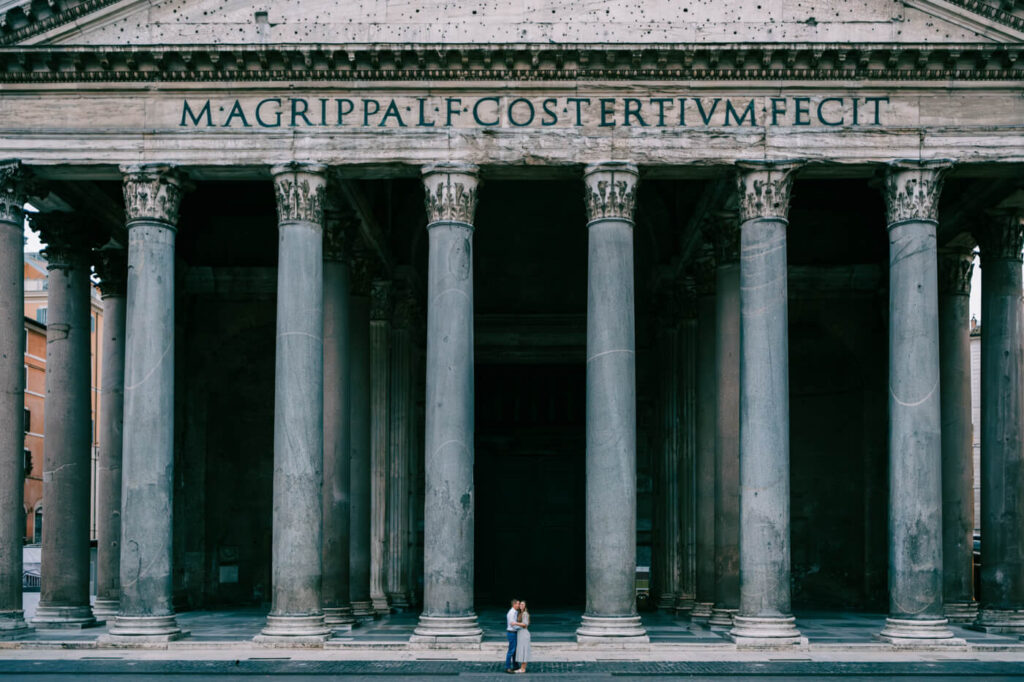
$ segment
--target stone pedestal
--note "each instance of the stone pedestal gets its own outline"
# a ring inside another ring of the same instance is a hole
[[[715,371],[716,305],[714,293],[715,265],[713,256],[707,251],[695,263],[695,279],[697,291],[696,406],[695,425],[696,517],[696,601],[690,615],[692,622],[706,624],[711,615],[715,591],[715,452],[716,430],[716,375]]]
[[[1024,367],[1021,254],[1024,237],[1024,213],[1018,211],[989,215],[976,235],[981,249],[982,289],[981,408],[981,526],[982,548],[981,581],[981,610],[975,624],[977,628],[991,632],[1024,633],[1024,422]]]
[[[32,631],[24,619],[22,600],[23,557],[22,552],[25,527],[23,503],[24,477],[24,396],[25,382],[24,359],[24,313],[23,206],[33,182],[30,172],[18,162],[0,161],[0,639],[13,639],[25,636]]]
[[[323,567],[322,598],[325,624],[334,630],[349,630],[355,622],[350,604],[349,585],[350,461],[350,421],[349,308],[350,284],[343,229],[338,215],[329,211],[325,216],[323,265],[324,309],[324,405],[323,526],[322,563]]]
[[[174,452],[174,322],[175,242],[179,207],[186,179],[172,167],[157,165],[125,167],[123,184],[129,240],[128,263],[122,468],[120,594],[119,613],[101,642],[109,644],[142,643],[175,639],[184,636],[174,617],[172,597],[172,571]]]
[[[906,162],[894,164],[888,169],[884,185],[890,246],[889,371],[889,557],[890,614],[879,638],[896,645],[927,645],[954,641],[943,612],[942,598],[941,447],[939,350],[936,235],[938,203],[945,163]]]
[[[588,238],[588,273],[586,417],[586,609],[576,635],[579,643],[646,643],[648,639],[635,608],[636,458],[635,314],[634,302],[633,233],[638,171],[632,163],[608,162],[587,167],[584,175]]]
[[[788,294],[787,237],[789,196],[797,164],[742,162],[737,176],[741,226],[740,255],[741,352],[740,362],[740,603],[730,635],[739,646],[783,646],[800,644],[801,639],[791,614],[790,530]]]
[[[389,392],[390,339],[392,306],[391,299],[391,282],[379,280],[371,284],[370,313],[371,461],[370,530],[370,593],[373,609],[379,614],[386,614],[390,612],[385,592],[385,578],[387,555],[387,535],[386,518],[389,482],[388,475],[390,413]]]
[[[740,306],[739,223],[735,213],[719,213],[705,226],[713,246],[717,266],[715,276],[715,373],[716,377],[715,440],[715,515],[714,522],[715,560],[714,607],[707,624],[714,628],[729,628],[739,605],[739,408]]]
[[[322,642],[330,632],[324,621],[321,600],[322,565],[323,405],[324,314],[323,305],[323,211],[326,167],[316,164],[291,163],[273,167],[279,230],[275,383],[274,462],[272,564],[272,603],[265,627],[253,640],[264,645]]]
[[[120,598],[119,572],[120,568],[122,457],[124,400],[123,396],[125,356],[127,253],[122,249],[106,249],[97,252],[96,269],[101,278],[100,286],[103,303],[102,375],[100,392],[99,451],[96,487],[96,520],[97,552],[96,573],[97,593],[92,608],[93,615],[100,621],[117,615]]]
[[[970,623],[977,616],[977,604],[974,600],[973,583],[974,486],[971,403],[971,370],[969,326],[969,299],[973,266],[973,242],[968,238],[967,243],[939,252],[939,330],[941,405],[943,558],[943,584],[944,614],[950,622]]]
[[[474,563],[474,480],[473,265],[472,251],[474,214],[476,209],[477,167],[446,162],[423,168],[429,237],[427,315],[424,558],[424,606],[410,643],[479,642],[483,636],[473,609]]]
[[[41,231],[47,246],[48,287],[45,441],[43,475],[46,527],[42,540],[42,572],[40,600],[33,623],[38,628],[80,628],[98,625],[90,609],[90,499],[92,438],[91,421],[90,320],[91,312],[89,227],[76,216],[68,213],[40,213],[32,215],[33,226]]]
[[[350,410],[350,599],[354,617],[360,621],[372,620],[376,615],[370,596],[370,498],[371,492],[370,459],[371,434],[370,425],[370,305],[369,297],[370,281],[368,254],[360,250],[351,262],[350,331],[349,352],[351,405]]]

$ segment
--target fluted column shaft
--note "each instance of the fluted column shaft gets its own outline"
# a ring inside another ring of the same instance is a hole
[[[42,232],[47,244],[48,293],[45,440],[43,474],[46,526],[42,541],[42,574],[39,606],[32,624],[39,628],[70,628],[96,625],[89,603],[90,556],[91,412],[90,331],[90,256],[85,234],[86,226],[69,213],[49,213],[33,215],[33,225]]]
[[[121,501],[124,392],[127,254],[121,249],[111,249],[98,252],[97,271],[102,279],[100,285],[103,303],[102,373],[100,394],[99,447],[96,488],[96,519],[97,553],[96,576],[97,592],[92,614],[99,619],[116,616],[120,598],[120,579]]]
[[[19,162],[2,162],[0,166],[0,639],[16,638],[31,632],[24,619],[22,598],[23,550],[25,523],[23,506],[24,476],[24,395],[25,383],[24,360],[24,311],[23,208],[33,177]]]
[[[389,486],[388,475],[390,413],[389,394],[390,345],[391,325],[391,281],[374,281],[371,290],[370,351],[371,379],[371,444],[370,591],[374,610],[380,614],[390,613],[385,591],[387,552],[387,534],[386,519]]]
[[[788,294],[787,239],[789,197],[796,164],[767,163],[740,163],[737,178],[741,221],[740,262],[740,604],[730,636],[741,645],[798,645],[800,638],[791,611],[790,530]]]
[[[410,482],[409,461],[412,444],[412,352],[410,323],[415,303],[409,292],[405,292],[396,302],[394,320],[391,337],[390,400],[390,438],[389,445],[387,515],[388,545],[387,552],[387,596],[392,608],[402,610],[410,606],[408,578],[408,527]]]
[[[323,283],[324,289],[324,357],[323,363],[324,391],[324,448],[322,504],[323,524],[322,562],[323,572],[321,595],[326,625],[335,629],[349,629],[354,622],[350,604],[349,583],[350,465],[350,379],[349,348],[350,326],[349,312],[350,284],[343,233],[336,216],[327,216],[324,233]]]
[[[429,237],[426,384],[424,591],[424,608],[412,641],[480,641],[481,633],[473,607],[474,563],[474,477],[473,259],[472,255],[473,223],[476,207],[477,167],[458,164],[437,164],[423,169]]]
[[[586,421],[586,609],[576,634],[581,643],[622,640],[648,641],[635,607],[636,527],[636,395],[633,233],[638,173],[635,165],[623,162],[608,162],[589,166],[584,172],[585,198],[588,221],[588,297],[587,320]]]
[[[1021,252],[1024,236],[1024,218],[1019,211],[989,216],[977,235],[981,250],[982,286],[981,409],[981,535],[982,541],[981,610],[976,624],[992,632],[1024,632],[1024,373]]]
[[[287,163],[272,168],[276,195],[278,230],[277,335],[276,339],[272,564],[272,605],[266,624],[256,642],[323,640],[329,631],[325,623],[321,600],[322,572],[323,399],[324,321],[323,296],[323,209],[326,167],[316,164]]]
[[[179,207],[185,184],[184,177],[170,166],[151,165],[122,168],[126,218],[129,236],[128,261],[122,466],[120,592],[119,611],[108,637],[114,641],[143,641],[147,638],[165,640],[182,636],[174,615],[172,599],[174,444],[174,361],[175,243]]]
[[[971,622],[978,613],[973,591],[974,476],[973,467],[969,301],[974,255],[969,247],[939,251],[939,320],[941,441],[942,459],[943,579],[944,613],[951,622]]]
[[[352,294],[350,298],[350,336],[349,349],[351,405],[350,410],[350,596],[353,615],[360,620],[372,619],[375,615],[370,594],[370,545],[371,487],[370,450],[371,444],[370,407],[370,312],[368,262],[362,257],[353,261]]]
[[[895,643],[945,640],[953,637],[942,611],[941,428],[936,234],[939,197],[944,164],[908,162],[889,166],[884,185],[890,246],[889,371],[889,570],[890,612],[881,639]]]
[[[658,471],[660,494],[658,499],[661,543],[661,555],[655,558],[660,568],[659,593],[657,597],[657,605],[659,609],[674,611],[680,580],[680,492],[679,488],[680,426],[679,392],[680,386],[679,335],[675,320],[671,317],[671,302],[668,303],[668,315],[660,318],[657,337],[660,377],[659,413],[661,421],[659,430],[660,444],[658,451]]]
[[[716,390],[717,386],[715,361],[716,345],[716,301],[714,293],[715,269],[713,258],[704,256],[696,265],[697,302],[696,397],[696,464],[696,603],[690,617],[694,622],[705,623],[710,618],[715,596],[715,510]]]
[[[681,318],[679,329],[679,463],[677,477],[679,491],[678,524],[680,537],[679,546],[679,578],[675,609],[677,613],[688,613],[695,605],[696,585],[696,435],[696,349],[697,337],[696,302],[691,282],[686,282],[677,293]]]

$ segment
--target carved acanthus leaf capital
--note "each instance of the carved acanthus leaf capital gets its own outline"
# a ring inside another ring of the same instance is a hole
[[[425,194],[425,206],[428,225],[439,222],[457,222],[473,226],[477,204],[478,169],[475,165],[455,163],[438,163],[423,168],[423,178]]]
[[[951,162],[943,160],[937,161],[902,161],[891,164],[886,170],[883,185],[883,193],[886,206],[888,224],[891,226],[906,221],[937,221],[940,195],[946,171],[952,166]]]
[[[19,161],[2,161],[0,165],[0,221],[15,223],[20,226],[24,219],[23,206],[31,194],[42,193],[42,185],[32,172]]]
[[[972,277],[974,268],[974,252],[969,249],[939,249],[938,256],[938,286],[940,294],[962,295],[966,296],[970,294]]]
[[[636,192],[638,181],[638,169],[634,164],[627,162],[605,162],[588,166],[584,172],[585,192],[585,203],[588,222],[605,219],[634,221],[636,206]]]
[[[376,276],[376,265],[374,256],[370,253],[360,241],[349,240],[351,247],[348,253],[348,257],[350,277],[350,291],[352,295],[361,296],[369,296],[371,292],[371,284]]]
[[[127,223],[139,220],[159,221],[173,228],[177,226],[181,200],[184,194],[190,187],[184,174],[172,166],[163,164],[152,164],[148,165],[122,167],[125,214]]]
[[[102,298],[126,296],[127,272],[127,251],[122,248],[104,247],[93,252],[93,264],[96,272],[100,279],[99,286]]]
[[[271,171],[274,180],[278,218],[279,223],[299,221],[323,225],[324,216],[327,167],[322,164],[293,162],[275,165]]]
[[[327,261],[342,262],[348,258],[348,253],[358,234],[358,218],[354,212],[348,209],[326,209],[324,215],[323,250],[323,259]]]
[[[987,260],[1022,260],[1022,248],[1024,248],[1024,210],[999,210],[990,212],[987,217],[983,218],[984,223],[973,232],[979,244],[981,257],[983,264]]]
[[[774,218],[787,220],[792,186],[796,171],[800,168],[801,164],[797,162],[743,162],[736,163],[739,170],[736,174],[740,222],[761,218]]]
[[[385,280],[372,280],[370,290],[370,319],[378,321],[389,321],[391,317],[393,307],[392,290],[392,285],[391,281]]]
[[[702,229],[705,239],[713,246],[715,265],[723,265],[739,262],[740,231],[738,215],[732,211],[716,211],[703,222]]]
[[[43,254],[47,261],[47,270],[67,270],[80,267],[89,267],[89,251],[96,243],[96,231],[93,225],[89,224],[80,214],[68,212],[56,211],[30,214],[30,222],[33,229],[39,231],[42,239],[46,244]]]

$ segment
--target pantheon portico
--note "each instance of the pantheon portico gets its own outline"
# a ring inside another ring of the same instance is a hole
[[[104,627],[101,645],[153,644],[186,637],[175,616],[182,609],[268,608],[258,644],[315,647],[392,609],[420,614],[411,647],[475,646],[483,637],[477,611],[517,595],[579,611],[580,646],[645,645],[649,639],[637,609],[638,567],[649,566],[651,605],[726,634],[740,646],[789,647],[804,641],[793,609],[880,610],[889,614],[877,638],[900,647],[958,644],[951,621],[993,632],[1024,633],[1024,411],[1021,260],[1024,246],[1023,15],[1018,10],[987,14],[937,1],[864,4],[876,13],[848,31],[859,42],[835,42],[852,23],[784,21],[769,42],[748,26],[744,41],[654,41],[624,18],[602,39],[584,18],[564,30],[576,39],[547,42],[521,17],[523,43],[494,42],[487,34],[519,25],[486,18],[458,44],[395,17],[395,33],[431,38],[401,42],[323,42],[348,8],[312,21],[293,7],[204,20],[211,3],[185,3],[176,20],[159,1],[145,20],[134,2],[72,3],[36,14],[0,4],[8,19],[0,54],[0,359],[0,467],[0,637],[16,638],[36,629]],[[22,235],[26,207],[50,254],[47,415],[44,491],[46,510],[40,606],[26,622],[21,595]],[[109,330],[104,348],[95,604],[90,608],[87,518],[88,333],[81,334],[93,274],[102,288]],[[982,269],[981,590],[972,576],[974,515],[967,299],[976,252]],[[700,7],[713,32],[737,20]],[[665,35],[687,35],[690,19],[665,20]],[[896,5],[906,34],[879,36],[892,23]]]

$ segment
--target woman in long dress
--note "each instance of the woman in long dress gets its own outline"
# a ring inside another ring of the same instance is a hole
[[[525,600],[521,602],[517,622],[521,627],[517,634],[516,657],[521,666],[513,672],[518,673],[525,673],[527,668],[527,663],[530,659],[530,647],[531,637],[529,629],[530,621],[530,617]]]

